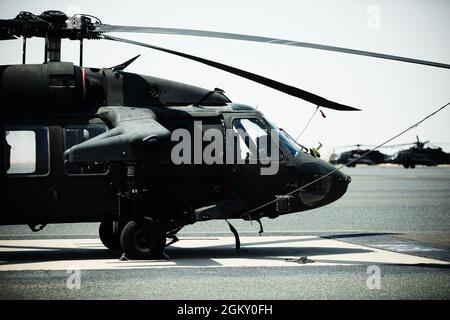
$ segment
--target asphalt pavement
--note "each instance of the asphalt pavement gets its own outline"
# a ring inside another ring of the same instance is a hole
[[[33,233],[24,226],[0,226],[0,299],[291,299],[450,299],[450,168],[417,168],[413,170],[396,167],[358,167],[344,169],[353,178],[346,196],[331,205],[303,213],[297,213],[274,219],[263,219],[265,233],[258,237],[258,224],[240,221],[233,223],[241,235],[242,250],[235,250],[233,237],[224,221],[206,222],[187,227],[180,233],[181,241],[167,249],[167,259],[151,261],[119,261],[120,252],[110,252],[102,246],[97,237],[98,224],[78,224],[50,225],[38,233]]]

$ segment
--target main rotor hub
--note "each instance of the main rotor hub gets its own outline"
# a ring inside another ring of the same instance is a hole
[[[96,21],[94,24],[90,16],[80,14],[69,17],[63,12],[55,10],[49,10],[37,15],[24,11],[20,12],[14,19],[4,20],[0,20],[0,39],[14,39],[18,37],[23,37],[24,41],[22,62],[25,63],[26,47],[26,38],[37,37],[45,38],[45,54],[44,63],[60,61],[61,53],[61,39],[65,38],[73,40],[80,40],[80,65],[82,65],[83,39],[99,39],[100,32],[95,30],[96,26],[100,23],[99,19],[93,17]]]
[[[93,23],[91,17],[84,15],[75,15],[69,18],[64,12],[53,10],[48,10],[39,15],[35,15],[29,12],[21,11],[14,19],[0,20],[0,39],[13,39],[17,37],[26,37],[24,38],[39,37],[46,38],[50,36],[62,39],[65,38],[73,40],[92,39],[99,39],[99,32],[94,32],[96,26],[100,21]]]
[[[51,23],[55,26],[60,26],[62,29],[66,24],[66,20],[68,19],[67,15],[63,12],[55,10],[50,10],[43,12],[40,16],[40,18]]]

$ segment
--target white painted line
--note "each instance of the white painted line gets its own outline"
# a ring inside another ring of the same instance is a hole
[[[241,237],[242,251],[234,250],[234,237],[194,238],[184,238],[167,249],[170,260],[128,261],[120,261],[103,246],[99,240],[91,239],[59,239],[37,240],[0,240],[0,271],[33,270],[65,270],[75,267],[83,270],[149,268],[184,268],[247,267],[288,267],[334,265],[389,264],[429,264],[448,265],[448,262],[363,246],[315,236],[266,236],[261,237]],[[293,262],[287,262],[285,258],[299,258],[306,255],[313,263],[303,265]]]
[[[426,252],[445,251],[442,249],[430,247],[427,247],[419,245],[411,244],[378,244],[373,246],[388,250],[400,252]]]

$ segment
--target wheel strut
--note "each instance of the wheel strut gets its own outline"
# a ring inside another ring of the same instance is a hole
[[[240,242],[239,235],[237,231],[228,221],[228,220],[225,221],[228,223],[229,227],[235,238],[235,248],[236,250],[240,250]]]

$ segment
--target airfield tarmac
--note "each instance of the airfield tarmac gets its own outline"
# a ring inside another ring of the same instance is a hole
[[[258,237],[259,224],[240,221],[233,223],[240,233],[243,251],[234,250],[234,239],[224,221],[201,223],[187,227],[180,232],[180,241],[167,249],[169,260],[139,261],[119,261],[120,252],[111,252],[103,247],[97,237],[98,224],[51,225],[39,233],[33,233],[23,226],[0,226],[0,299],[275,299],[450,299],[450,168],[431,168],[419,167],[413,170],[396,167],[359,167],[343,169],[353,180],[343,198],[328,206],[303,213],[292,214],[272,220],[263,219],[265,233]],[[69,277],[74,274],[74,269],[80,277],[79,288],[67,285]],[[380,271],[379,286],[374,286],[374,270]],[[307,263],[302,263],[301,257],[307,257]]]

